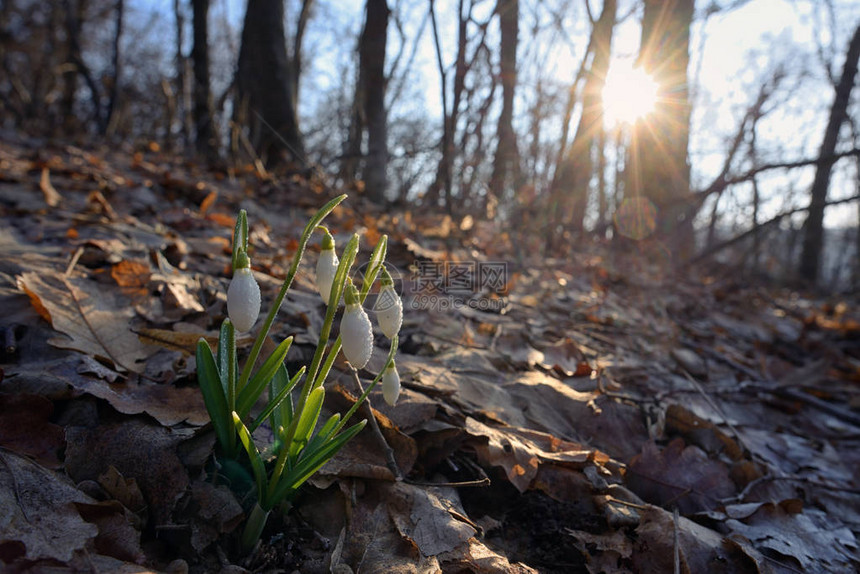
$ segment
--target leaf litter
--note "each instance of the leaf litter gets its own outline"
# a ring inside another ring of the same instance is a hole
[[[0,191],[0,327],[7,343],[0,366],[0,561],[18,571],[37,571],[48,566],[106,571],[499,572],[672,572],[677,561],[681,572],[842,572],[857,569],[860,528],[859,319],[855,300],[804,297],[792,292],[744,286],[708,268],[681,280],[605,246],[582,246],[566,260],[524,258],[510,232],[488,222],[406,210],[381,214],[356,196],[329,221],[334,235],[360,232],[365,243],[385,232],[390,235],[389,259],[401,270],[405,309],[399,364],[404,389],[396,408],[370,394],[381,434],[365,432],[314,477],[288,512],[273,520],[251,557],[237,555],[235,531],[242,519],[248,472],[238,464],[211,459],[213,442],[189,353],[198,337],[215,337],[224,311],[232,214],[240,203],[252,214],[256,269],[265,298],[271,299],[296,247],[293,231],[328,196],[315,181],[259,179],[250,168],[225,179],[149,148],[87,151],[69,146],[36,152],[21,145],[3,151],[7,173]],[[450,308],[423,306],[416,268],[441,268],[459,262],[505,262],[505,285],[479,286]],[[305,264],[279,316],[272,337],[295,336],[295,354],[312,354],[323,311],[312,286],[313,265]],[[339,362],[333,372],[326,410],[340,410],[356,397],[351,378]],[[211,482],[212,463],[219,465],[220,482]]]

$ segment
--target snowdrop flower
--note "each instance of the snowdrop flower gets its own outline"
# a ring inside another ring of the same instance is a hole
[[[242,332],[249,331],[255,323],[259,314],[261,303],[261,295],[259,287],[250,269],[250,259],[244,251],[240,250],[237,260],[237,266],[234,270],[227,294],[227,305],[228,315],[235,328]]]
[[[391,406],[395,406],[401,390],[400,377],[395,365],[395,361],[392,359],[391,363],[385,370],[382,377],[382,391],[384,400]]]
[[[402,325],[403,313],[403,305],[401,299],[394,289],[393,281],[387,270],[383,267],[382,272],[381,289],[377,298],[374,308],[379,326],[383,333],[390,339],[397,335]]]
[[[317,264],[316,272],[317,276],[317,288],[324,303],[328,305],[333,280],[339,264],[339,261],[335,251],[335,245],[334,240],[328,230],[325,230],[325,235],[321,243],[321,252]]]
[[[340,330],[343,351],[348,361],[357,369],[361,369],[369,362],[373,349],[373,338],[371,322],[366,312],[360,304],[358,290],[350,281],[345,290],[344,299],[346,306],[341,323]]]

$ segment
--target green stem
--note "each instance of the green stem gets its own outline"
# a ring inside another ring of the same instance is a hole
[[[230,323],[228,328],[227,345],[226,353],[228,357],[227,374],[227,398],[228,412],[233,412],[236,407],[236,398],[237,356],[235,330]],[[229,441],[228,448],[230,456],[235,458],[238,453],[235,429],[229,435]]]
[[[299,265],[307,244],[313,231],[334,208],[346,198],[347,194],[343,194],[330,201],[318,211],[316,215],[309,221],[301,236],[298,247],[287,275],[259,333],[256,338],[244,367],[241,373],[238,384],[238,390],[241,390],[250,378],[252,371],[261,351],[264,342],[285,297],[298,270]]]
[[[398,338],[396,335],[391,341],[391,346],[385,364],[371,383],[364,391],[361,395],[342,418],[330,436],[336,436],[338,433],[362,404],[372,390],[382,377],[384,372],[393,361],[398,347]]]
[[[367,274],[363,280],[359,295],[360,302],[363,304],[367,297],[370,289],[378,274],[381,269],[387,253],[387,235],[383,235],[375,247],[370,257]],[[328,375],[341,348],[342,343],[340,335],[338,335],[327,356],[314,381],[313,388],[323,384]]]
[[[345,246],[343,256],[339,264],[333,283],[324,321],[313,358],[307,374],[306,382],[302,390],[297,411],[300,412],[309,394],[316,386],[316,377],[330,334],[334,318],[338,308],[340,299],[345,287],[350,269],[357,256],[359,245],[359,236],[355,233]]]

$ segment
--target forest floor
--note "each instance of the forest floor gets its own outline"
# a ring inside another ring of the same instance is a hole
[[[405,389],[393,409],[374,391],[370,396],[382,434],[364,431],[305,486],[287,513],[274,512],[255,552],[243,557],[236,549],[250,480],[225,461],[212,476],[214,438],[196,381],[193,347],[200,336],[215,337],[225,312],[232,227],[238,206],[248,209],[254,270],[262,288],[264,313],[281,284],[307,218],[335,194],[311,178],[274,178],[247,166],[238,173],[205,169],[149,145],[134,149],[87,149],[4,134],[0,150],[0,291],[0,565],[3,572],[472,572],[615,573],[638,572],[854,572],[860,565],[860,311],[856,299],[812,297],[784,289],[748,284],[736,270],[715,268],[682,276],[665,275],[634,248],[620,253],[598,244],[575,247],[563,258],[538,260],[527,238],[487,222],[407,209],[383,212],[354,192],[325,222],[341,246],[354,231],[362,236],[361,262],[382,234],[389,235],[388,262],[398,271],[406,310],[397,363]],[[314,288],[315,238],[272,331],[273,338],[295,336],[287,367],[308,363],[322,325],[324,309]],[[337,363],[327,383],[326,409],[343,410],[354,399],[355,385],[344,364]],[[383,364],[386,342],[381,334],[364,380]],[[391,446],[402,480],[395,480],[383,444]]]

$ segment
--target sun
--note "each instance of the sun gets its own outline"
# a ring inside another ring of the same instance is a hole
[[[625,124],[632,124],[637,120],[646,116],[654,110],[658,94],[658,86],[654,79],[642,69],[634,66],[631,59],[617,59],[612,62],[608,71],[603,91],[604,117],[604,125],[609,128]]]

